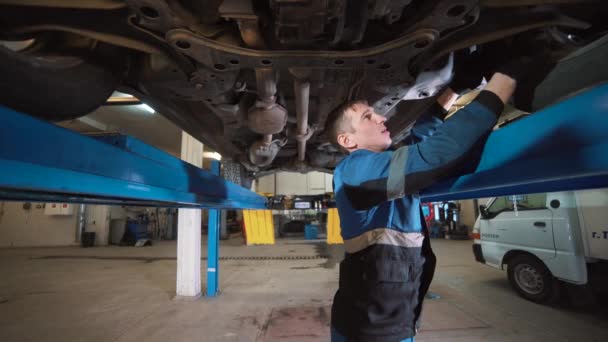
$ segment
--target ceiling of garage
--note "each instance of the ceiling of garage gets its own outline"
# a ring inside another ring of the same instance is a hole
[[[180,158],[181,146],[181,129],[153,109],[129,94],[114,92],[104,106],[83,117],[58,123],[59,126],[81,133],[116,132],[134,137],[150,145],[158,148],[176,157]],[[220,157],[214,150],[204,145],[202,167],[208,170],[211,166],[211,161]]]
[[[114,105],[110,106],[103,106],[86,116],[81,118],[60,123],[61,126],[83,133],[86,132],[104,132],[102,131],[118,132],[135,137],[150,145],[154,146],[176,156],[180,155],[181,134],[181,130],[176,126],[157,112],[152,113],[140,105]]]

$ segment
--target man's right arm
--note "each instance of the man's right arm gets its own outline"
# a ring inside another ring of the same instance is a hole
[[[481,147],[502,111],[505,103],[514,92],[516,82],[511,77],[498,73],[493,76],[484,89],[474,101],[454,114],[439,127],[431,137],[416,144],[399,148],[393,153],[389,168],[389,176],[387,182],[387,192],[389,199],[393,199],[417,192],[445,178],[458,176],[465,165],[472,163],[476,164],[478,160],[469,158],[473,151]]]
[[[491,92],[498,96],[503,104],[503,105],[510,99],[514,92],[516,87],[516,80],[511,77],[504,74],[498,72],[494,74],[490,80],[483,89],[490,92]]]

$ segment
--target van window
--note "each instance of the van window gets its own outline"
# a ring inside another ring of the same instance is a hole
[[[546,201],[547,197],[546,193],[541,193],[539,194],[531,194],[522,196],[518,196],[517,201],[518,210],[531,210],[546,209]]]
[[[547,196],[546,193],[541,193],[539,194],[517,195],[511,196],[499,197],[492,203],[488,209],[488,213],[493,217],[504,211],[514,211],[514,206],[516,202],[518,210],[533,210],[546,209],[546,200]]]
[[[488,213],[493,217],[500,213],[500,212],[513,210],[512,203],[506,199],[508,198],[506,197],[499,197],[495,199],[495,200],[490,206],[488,209]]]

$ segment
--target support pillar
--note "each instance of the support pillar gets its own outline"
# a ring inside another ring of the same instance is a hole
[[[177,297],[193,298],[200,297],[201,293],[201,209],[178,209],[178,230],[177,253],[177,266],[176,293]],[[193,137],[182,131],[181,154],[181,159],[195,166],[200,167],[202,166],[203,145]]]

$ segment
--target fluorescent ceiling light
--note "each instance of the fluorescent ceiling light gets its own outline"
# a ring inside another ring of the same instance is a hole
[[[213,159],[220,161],[222,157],[221,156],[219,153],[215,152],[203,152],[203,156],[204,158]]]
[[[155,112],[155,110],[151,107],[148,105],[144,103],[137,105],[137,107],[150,113],[150,114],[154,114]]]
[[[142,103],[139,99],[129,94],[123,93],[116,91],[114,91],[111,96],[111,97],[107,99],[105,105],[138,105]]]
[[[124,93],[118,91],[114,91],[111,96],[110,98],[135,98],[134,96],[130,94]]]

